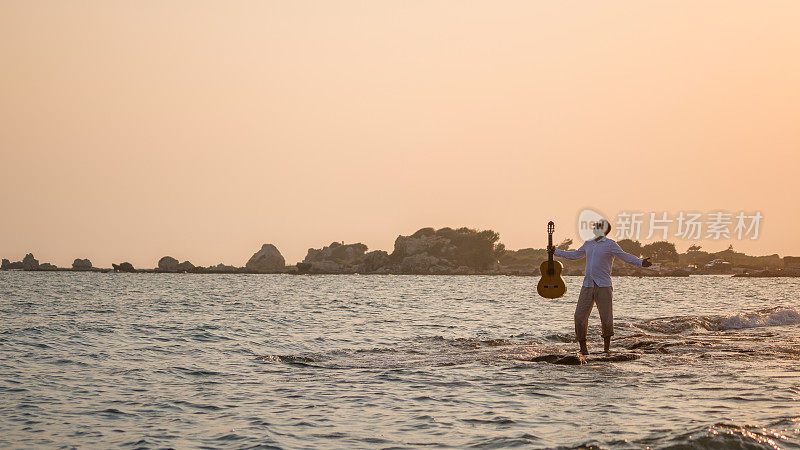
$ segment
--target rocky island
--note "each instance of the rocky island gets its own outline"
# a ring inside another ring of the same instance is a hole
[[[182,261],[172,256],[162,256],[153,269],[137,269],[129,262],[114,263],[111,268],[96,268],[88,258],[75,258],[71,268],[61,268],[49,263],[40,263],[30,252],[20,261],[1,260],[0,270],[142,273],[237,274],[399,274],[430,275],[513,275],[532,276],[539,275],[539,264],[547,258],[546,250],[532,248],[509,250],[501,243],[499,234],[491,230],[477,230],[465,227],[436,229],[428,227],[420,229],[409,235],[399,235],[395,240],[392,251],[376,250],[371,251],[362,243],[333,242],[320,248],[309,248],[304,259],[295,265],[286,265],[285,259],[274,244],[264,244],[240,267],[222,264],[206,267],[196,266],[187,260]],[[725,273],[737,276],[800,276],[800,258],[774,255],[755,257],[736,252],[730,247],[725,251],[713,253],[704,252],[696,244],[680,255],[672,243],[664,241],[645,244],[625,239],[618,242],[625,251],[640,257],[650,257],[658,264],[652,269],[635,268],[616,261],[614,267],[614,276],[687,276],[691,274]],[[583,275],[584,260],[570,261],[562,260],[565,275]],[[556,246],[565,250],[572,248],[572,239],[566,239]]]

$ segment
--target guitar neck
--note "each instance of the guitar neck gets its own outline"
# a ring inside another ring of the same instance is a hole
[[[552,247],[552,234],[550,233],[548,233],[548,249],[551,247]],[[553,259],[553,253],[548,250],[548,258],[548,262],[552,263]]]

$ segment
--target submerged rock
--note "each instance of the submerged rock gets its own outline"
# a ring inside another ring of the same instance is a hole
[[[285,259],[273,244],[263,244],[260,250],[253,255],[248,261],[245,266],[248,270],[263,273],[277,272],[285,267]]]
[[[578,354],[547,354],[526,358],[521,358],[521,360],[535,362],[547,362],[552,364],[567,365],[581,365],[589,363],[610,362],[623,362],[632,361],[641,358],[641,354],[633,353],[616,353],[606,354],[601,354],[582,355]]]

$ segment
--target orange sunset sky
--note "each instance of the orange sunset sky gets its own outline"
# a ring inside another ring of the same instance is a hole
[[[18,261],[30,250],[41,260],[68,267],[75,257],[89,257],[97,267],[128,260],[138,267],[152,267],[165,254],[200,265],[243,264],[264,243],[275,243],[290,264],[302,259],[308,249],[336,241],[363,242],[373,249],[391,250],[395,237],[425,226],[494,228],[508,248],[544,247],[546,220],[556,220],[556,238],[577,237],[577,212],[588,206],[613,216],[620,211],[762,212],[760,239],[703,241],[705,250],[722,250],[729,245],[752,254],[800,255],[800,209],[797,202],[800,149],[800,1],[671,1],[667,2],[457,1],[281,1],[1,1],[0,6],[0,167],[0,257]],[[694,241],[672,239],[682,251]]]

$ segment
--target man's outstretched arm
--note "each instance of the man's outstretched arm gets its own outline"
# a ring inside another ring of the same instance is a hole
[[[620,259],[628,264],[638,267],[648,267],[652,265],[648,258],[641,259],[637,257],[622,250],[615,241],[613,244],[612,252],[614,256]]]
[[[574,260],[579,259],[585,257],[585,252],[583,244],[579,249],[572,251],[567,251],[558,249],[554,249],[554,256],[561,257],[570,260]]]

